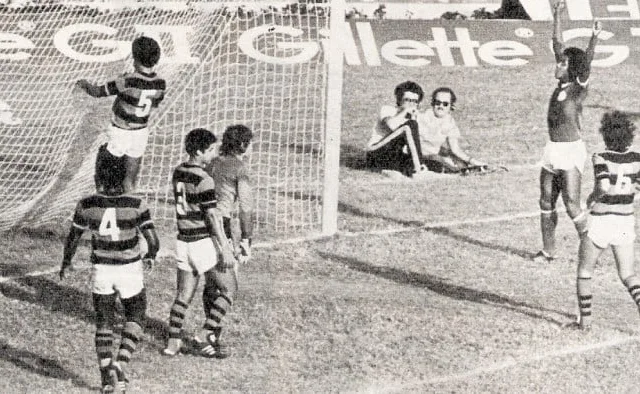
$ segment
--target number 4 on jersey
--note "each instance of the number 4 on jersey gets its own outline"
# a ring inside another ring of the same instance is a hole
[[[99,236],[111,236],[111,240],[115,241],[119,240],[120,229],[117,225],[116,210],[115,208],[106,208],[99,226]]]

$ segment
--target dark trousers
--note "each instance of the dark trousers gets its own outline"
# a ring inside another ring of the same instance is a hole
[[[367,167],[373,169],[387,169],[401,172],[409,176],[415,172],[414,164],[409,147],[409,137],[412,141],[416,148],[418,162],[422,156],[418,126],[416,120],[409,120],[395,131],[377,143],[375,149],[367,152],[366,157]],[[409,127],[410,133],[400,131],[405,125]],[[404,147],[410,153],[404,153]]]

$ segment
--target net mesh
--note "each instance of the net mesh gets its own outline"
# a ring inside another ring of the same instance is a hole
[[[0,231],[18,227],[55,229],[67,223],[78,200],[94,191],[93,174],[96,151],[105,140],[113,98],[94,99],[73,88],[76,80],[83,78],[95,83],[104,83],[131,69],[130,42],[143,33],[158,39],[164,55],[155,71],[167,81],[166,98],[150,117],[150,135],[138,182],[138,190],[150,205],[156,223],[170,230],[174,228],[173,198],[169,185],[172,169],[187,158],[182,145],[185,134],[195,127],[207,127],[219,135],[228,124],[241,123],[252,128],[256,137],[249,158],[257,209],[257,232],[266,239],[311,234],[320,230],[327,73],[321,42],[326,42],[329,23],[328,4],[266,5],[262,3],[233,4],[208,1],[126,3],[86,1],[31,5],[24,3],[0,7],[0,148]]]

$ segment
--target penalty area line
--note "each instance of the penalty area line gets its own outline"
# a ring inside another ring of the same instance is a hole
[[[427,385],[444,384],[468,379],[487,374],[499,372],[510,368],[550,359],[567,356],[584,354],[591,351],[604,350],[626,344],[627,343],[640,341],[640,336],[629,336],[614,338],[604,341],[578,346],[573,346],[562,348],[552,351],[504,361],[462,372],[418,380],[407,383],[402,383],[385,387],[376,386],[375,391],[388,393],[405,391],[409,389],[415,389]],[[370,390],[364,390],[370,392]]]

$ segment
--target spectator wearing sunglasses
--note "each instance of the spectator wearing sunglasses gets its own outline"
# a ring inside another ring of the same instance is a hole
[[[487,166],[487,164],[473,158],[460,148],[459,141],[461,133],[451,113],[455,109],[456,95],[450,87],[439,87],[432,92],[431,109],[419,114],[418,120],[420,133],[422,157],[422,161],[430,171],[442,173],[457,173],[469,168]]]
[[[387,173],[402,176],[413,176],[421,172],[422,167],[420,161],[422,154],[420,147],[420,135],[417,120],[418,106],[424,96],[424,92],[420,85],[411,81],[405,81],[395,87],[394,91],[396,106],[386,105],[382,106],[366,147],[366,157],[367,167]]]

